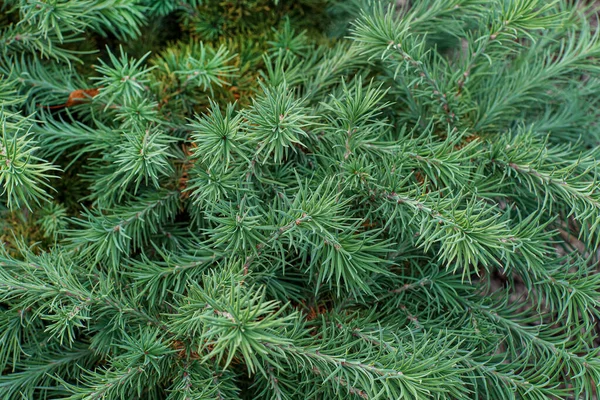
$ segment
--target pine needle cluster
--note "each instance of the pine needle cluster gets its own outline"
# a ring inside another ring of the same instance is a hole
[[[599,164],[600,34],[596,5],[574,0],[34,0],[0,0],[0,315],[0,399],[171,399],[595,399],[600,393],[600,348],[597,336],[600,313],[600,203]]]

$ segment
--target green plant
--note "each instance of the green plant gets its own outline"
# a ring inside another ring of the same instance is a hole
[[[0,175],[3,248],[0,257],[0,399],[335,399],[503,399],[594,398],[599,394],[600,362],[596,333],[600,311],[600,277],[597,251],[600,240],[599,131],[597,127],[600,47],[596,6],[568,0],[354,0],[250,1],[14,0],[1,2],[0,75],[1,130]]]

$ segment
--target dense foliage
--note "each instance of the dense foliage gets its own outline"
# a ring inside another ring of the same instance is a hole
[[[514,0],[0,0],[0,214],[0,399],[507,399],[596,398],[600,381],[600,350],[596,338],[600,312],[600,191],[597,170],[599,156],[600,42],[595,6],[582,1]]]

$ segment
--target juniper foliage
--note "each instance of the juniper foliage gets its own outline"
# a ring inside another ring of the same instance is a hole
[[[503,399],[596,398],[600,381],[600,348],[596,337],[600,308],[600,278],[597,249],[600,242],[600,187],[598,181],[600,36],[596,6],[569,0],[299,0],[204,1],[200,0],[6,0],[0,2],[0,177],[3,244],[0,257],[0,399],[41,399]]]

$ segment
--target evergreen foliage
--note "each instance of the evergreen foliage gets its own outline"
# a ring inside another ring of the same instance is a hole
[[[600,206],[599,163],[600,35],[596,5],[574,0],[181,0],[0,0],[0,214],[0,399],[281,399],[593,399],[600,394],[600,348],[597,337],[600,314]]]

